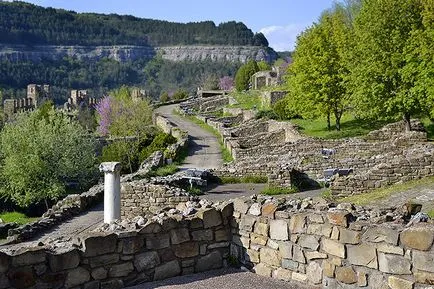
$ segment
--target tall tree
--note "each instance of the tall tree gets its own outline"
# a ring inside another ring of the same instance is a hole
[[[252,60],[249,60],[249,61],[240,67],[237,72],[235,76],[235,87],[237,91],[239,91],[248,90],[252,75],[259,71],[259,68],[256,61]]]
[[[423,30],[422,18],[423,0],[365,0],[355,23],[355,30],[357,46],[352,71],[352,81],[354,94],[358,110],[366,117],[393,119],[400,115],[405,120],[406,130],[410,130],[410,117],[424,110],[426,105],[425,93],[414,87],[418,81],[414,69],[410,67],[420,62],[413,57],[408,57],[408,52],[417,47],[416,40],[421,38],[413,33],[418,30]]]
[[[305,117],[309,117],[327,116],[327,121],[328,129],[331,129],[331,115],[334,115],[337,131],[341,128],[340,122],[342,115],[347,107],[350,96],[347,83],[349,72],[347,65],[348,54],[351,44],[350,40],[352,31],[351,24],[345,9],[343,6],[336,5],[332,10],[324,12],[320,19],[319,23],[315,24],[304,32],[298,37],[295,51],[293,57],[293,64],[290,66],[287,81],[292,100],[288,104],[294,107],[298,113]]]

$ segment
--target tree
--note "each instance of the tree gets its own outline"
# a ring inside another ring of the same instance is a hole
[[[340,120],[348,104],[350,93],[346,81],[349,75],[349,72],[346,61],[348,58],[346,54],[350,48],[351,28],[351,24],[344,12],[344,7],[337,5],[331,10],[324,12],[320,19],[319,23],[315,24],[304,32],[298,37],[292,65],[289,69],[289,74],[287,80],[288,88],[291,94],[289,104],[295,108],[295,111],[305,117],[310,118],[321,116],[326,116],[328,129],[331,129],[331,114],[335,115],[336,129],[340,131]]]
[[[48,200],[56,200],[66,194],[66,186],[73,183],[85,187],[94,182],[98,174],[96,166],[95,141],[78,123],[70,120],[67,116],[51,109],[46,116],[37,111],[27,114],[18,115],[16,121],[6,124],[0,135],[1,145],[0,193],[3,198],[9,199],[21,207],[25,207],[44,200],[48,207]]]
[[[422,87],[420,81],[417,76],[424,70],[422,60],[417,58],[423,50],[417,48],[418,42],[422,40],[423,23],[422,18],[423,0],[365,0],[355,22],[356,48],[355,60],[352,66],[352,84],[358,111],[363,112],[363,116],[374,118],[393,119],[400,115],[405,120],[406,130],[410,130],[410,117],[427,109],[426,92]]]
[[[160,102],[164,103],[169,101],[170,99],[169,95],[167,91],[164,91],[160,96]]]
[[[234,79],[232,77],[228,76],[223,76],[225,77],[220,78],[219,83],[219,89],[224,90],[232,90],[234,86]]]
[[[259,69],[256,61],[252,60],[249,60],[246,64],[242,65],[238,70],[235,76],[235,86],[237,91],[239,91],[248,90],[252,75],[259,71]]]
[[[261,61],[257,63],[257,64],[259,71],[268,71],[272,69],[270,64],[267,62],[265,61]]]

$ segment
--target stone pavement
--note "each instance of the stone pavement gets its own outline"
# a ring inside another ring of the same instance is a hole
[[[132,289],[152,289],[156,288],[161,289],[208,289],[212,288],[225,289],[305,289],[317,289],[320,287],[311,287],[300,284],[286,282],[270,278],[264,277],[248,272],[244,272],[240,270],[231,268],[217,270],[195,274],[176,277],[162,281],[150,282],[127,288]]]

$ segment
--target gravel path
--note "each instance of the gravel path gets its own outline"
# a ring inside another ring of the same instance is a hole
[[[270,278],[263,277],[249,272],[245,272],[235,269],[227,268],[229,269],[224,269],[190,275],[176,277],[162,281],[152,282],[142,284],[132,287],[126,287],[130,289],[152,289],[156,288],[163,289],[208,289],[212,288],[227,289],[265,289],[317,289],[320,287],[311,287],[299,284],[286,282]]]
[[[190,137],[188,155],[180,169],[196,168],[199,169],[208,169],[220,167],[223,163],[220,146],[217,137],[211,133],[201,128],[200,126],[185,119],[180,116],[173,114],[173,110],[180,105],[169,105],[160,107],[155,111],[177,125],[181,129],[187,131]]]

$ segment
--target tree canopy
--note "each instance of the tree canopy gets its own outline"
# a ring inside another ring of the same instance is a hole
[[[249,61],[241,66],[238,70],[235,76],[235,87],[237,91],[239,91],[248,90],[250,84],[251,78],[255,73],[259,71],[259,68],[257,62],[253,60],[249,60]]]

